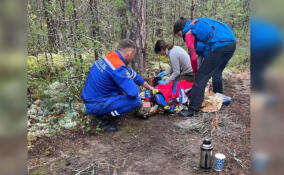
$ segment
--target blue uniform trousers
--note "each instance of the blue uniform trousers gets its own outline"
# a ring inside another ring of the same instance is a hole
[[[112,116],[115,117],[120,116],[120,115],[131,111],[136,109],[140,107],[142,102],[140,97],[138,96],[134,98],[126,95],[117,95],[117,96],[106,98],[99,102],[95,102],[89,103],[91,102],[85,102],[86,108],[86,113],[89,114],[94,114],[100,117],[101,116],[108,114],[111,114],[108,116]]]

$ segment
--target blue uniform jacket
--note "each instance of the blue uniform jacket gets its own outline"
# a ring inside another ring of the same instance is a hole
[[[118,50],[110,52],[95,62],[90,71],[84,87],[82,93],[82,97],[85,103],[103,102],[112,97],[119,95],[124,94],[132,98],[136,98],[139,94],[139,88],[135,85],[143,85],[144,81],[142,77],[129,67],[127,65],[124,58]],[[88,114],[88,108],[87,111]]]
[[[236,40],[236,39],[231,28],[225,24],[215,20],[208,18],[203,17],[198,19],[192,20],[187,21],[182,31],[183,37],[185,37],[185,35],[190,29],[192,34],[196,36],[197,40],[195,44],[196,52],[200,55],[206,56],[208,55],[210,51],[214,51],[218,48],[223,47],[230,44],[237,41]]]

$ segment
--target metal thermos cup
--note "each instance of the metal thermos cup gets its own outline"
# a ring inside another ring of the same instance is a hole
[[[213,148],[211,144],[211,140],[209,139],[204,139],[202,144],[200,148],[201,148],[200,161],[200,168],[205,169],[203,170],[208,170],[213,166],[211,165],[212,159],[212,152]]]

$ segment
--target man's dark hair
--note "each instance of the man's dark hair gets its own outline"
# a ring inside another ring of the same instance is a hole
[[[119,50],[132,49],[136,50],[137,48],[136,44],[131,40],[129,39],[124,39],[120,41],[118,46],[117,49]]]
[[[180,17],[180,19],[179,20],[175,22],[174,27],[174,34],[176,34],[180,31],[182,31],[185,25],[188,20],[189,19],[183,18],[185,17]]]
[[[162,50],[168,49],[169,50],[173,48],[173,45],[171,44],[166,43],[164,40],[158,40],[155,45],[154,51],[156,52],[154,53],[158,53]]]

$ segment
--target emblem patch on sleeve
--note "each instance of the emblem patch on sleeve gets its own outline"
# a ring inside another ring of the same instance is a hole
[[[128,70],[125,71],[127,77],[130,78],[131,78],[131,76]]]

